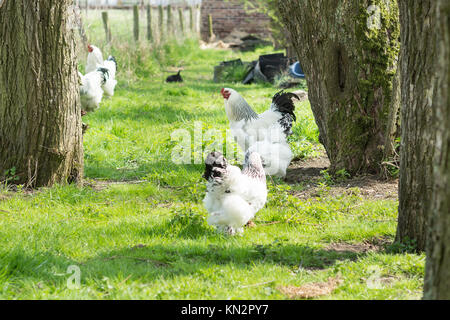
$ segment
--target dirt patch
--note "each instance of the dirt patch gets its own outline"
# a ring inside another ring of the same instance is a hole
[[[139,184],[147,182],[148,181],[143,180],[139,180],[121,181],[100,180],[99,180],[90,179],[88,180],[83,181],[83,186],[92,188],[96,191],[102,191],[113,185],[122,185]]]
[[[287,171],[285,181],[289,184],[302,184],[306,186],[306,189],[300,192],[296,192],[295,196],[304,199],[321,196],[323,187],[319,185],[324,182],[329,188],[327,191],[330,196],[338,196],[344,194],[357,194],[365,198],[372,199],[398,199],[398,179],[385,180],[373,175],[361,175],[339,182],[330,183],[324,179],[322,171],[327,169],[330,165],[328,158],[323,155],[317,158],[293,162]]]
[[[385,250],[386,246],[392,242],[392,238],[384,237],[382,238],[376,238],[365,240],[364,242],[355,244],[342,242],[336,243],[332,243],[328,245],[323,249],[326,251],[332,251],[342,253],[355,253],[360,254],[358,253],[376,252],[380,252]]]
[[[303,298],[307,299],[331,294],[343,281],[338,278],[329,278],[327,282],[323,282],[311,283],[298,287],[292,286],[280,287],[277,289],[291,299],[299,298]]]

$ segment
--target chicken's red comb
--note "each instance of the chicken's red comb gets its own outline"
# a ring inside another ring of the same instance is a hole
[[[225,90],[225,88],[222,88],[221,90],[221,94],[224,94]]]
[[[93,49],[92,45],[88,45],[88,47],[87,47],[89,52],[92,52],[93,50]]]

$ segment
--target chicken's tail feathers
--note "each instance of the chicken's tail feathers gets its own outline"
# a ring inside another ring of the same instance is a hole
[[[110,76],[109,70],[108,69],[103,67],[99,67],[98,69],[97,67],[97,72],[100,72],[102,76],[102,85],[104,85],[106,83]]]
[[[282,90],[274,95],[272,102],[275,110],[283,114],[290,114],[296,121],[296,117],[294,113],[295,109],[295,106],[291,98],[295,98],[299,99],[299,98],[296,94],[289,92],[284,92],[284,90]]]
[[[222,153],[218,152],[211,152],[207,157],[205,164],[205,171],[203,177],[208,181],[212,180],[221,181],[226,173],[228,164],[225,158]]]
[[[117,69],[117,61],[115,57],[111,55],[110,55],[107,60],[108,61],[110,61],[114,62],[114,63],[116,66]]]
[[[283,128],[287,136],[291,133],[292,123],[296,120],[296,116],[294,112],[295,110],[295,105],[292,98],[296,98],[299,99],[297,95],[293,93],[289,92],[285,92],[282,90],[274,95],[272,102],[272,109],[281,113],[283,117],[279,121],[279,123]]]

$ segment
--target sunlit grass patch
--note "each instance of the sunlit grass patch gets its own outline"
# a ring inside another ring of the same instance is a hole
[[[114,25],[113,34],[117,37],[110,49],[119,61],[118,84],[115,97],[103,100],[99,109],[82,118],[90,127],[84,136],[85,160],[85,186],[54,186],[29,193],[23,190],[13,192],[2,186],[0,190],[0,299],[288,299],[278,288],[323,282],[338,276],[342,281],[332,293],[317,299],[421,299],[425,256],[378,246],[376,251],[348,251],[335,249],[340,246],[364,247],[367,242],[392,241],[395,234],[398,201],[394,200],[365,199],[356,190],[336,196],[328,190],[326,182],[315,196],[302,200],[295,193],[309,187],[305,184],[289,185],[281,179],[268,179],[269,195],[267,204],[255,217],[256,227],[246,228],[242,236],[229,237],[218,233],[206,223],[207,213],[202,203],[205,192],[202,163],[177,164],[172,161],[172,151],[176,142],[172,141],[171,132],[185,128],[193,138],[196,122],[200,122],[202,134],[212,128],[224,133],[228,127],[220,89],[224,87],[236,88],[258,112],[266,111],[277,88],[263,84],[212,83],[214,66],[225,60],[240,58],[244,61],[254,60],[261,54],[273,52],[271,47],[259,48],[254,52],[242,53],[225,50],[200,50],[194,40],[179,43],[173,41],[157,48],[143,43],[135,47],[127,40],[120,44],[119,25]],[[318,140],[318,131],[308,101],[296,104],[297,119],[290,142],[296,157],[306,160],[322,152]],[[93,14],[88,33],[94,42],[99,41],[103,49],[108,48],[101,43],[103,29]],[[183,68],[184,84],[165,84],[164,78],[176,68]],[[72,289],[68,286],[70,265],[78,267],[81,273],[79,287]],[[84,57],[80,56],[80,66],[84,64]],[[197,154],[192,150],[192,161]]]

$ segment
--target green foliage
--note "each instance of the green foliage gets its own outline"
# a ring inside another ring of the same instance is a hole
[[[7,187],[9,182],[18,181],[19,179],[19,178],[16,174],[16,169],[17,168],[13,167],[4,171],[2,178],[3,176],[3,181],[0,181],[5,187]]]
[[[247,65],[235,65],[237,66],[232,66],[224,69],[221,75],[221,77],[222,81],[227,82],[242,82],[247,74],[248,74],[249,68]]]
[[[352,176],[344,169],[339,170],[332,175],[330,173],[328,169],[325,170],[323,170],[320,172],[322,176],[322,183],[327,186],[331,186],[335,184],[344,182],[349,178]]]
[[[211,82],[212,67],[222,61],[238,58],[249,61],[264,53],[271,53],[274,48],[262,48],[243,54],[222,50],[200,50],[195,41],[175,42],[149,50],[114,44],[111,50],[120,62],[117,91],[113,98],[103,100],[99,110],[82,118],[91,128],[84,134],[86,186],[56,186],[31,193],[0,190],[0,299],[287,299],[277,288],[290,285],[297,286],[338,276],[343,280],[342,286],[324,299],[421,299],[425,256],[417,254],[392,254],[388,252],[351,253],[327,249],[330,243],[362,243],[375,238],[393,239],[396,230],[397,200],[364,200],[356,188],[340,195],[331,195],[332,178],[325,175],[324,181],[331,181],[313,196],[303,200],[297,193],[309,188],[306,184],[290,185],[281,179],[268,179],[269,196],[267,204],[255,217],[256,227],[246,229],[242,236],[231,237],[220,234],[207,224],[207,213],[202,203],[205,193],[202,164],[176,165],[170,159],[174,145],[169,134],[178,129],[186,129],[193,137],[195,121],[202,121],[202,130],[214,128],[224,132],[228,127],[220,90],[223,86],[231,86],[242,92],[258,113],[266,110],[276,89],[267,85],[216,84]],[[308,102],[303,102],[296,107],[297,122],[290,143],[297,157],[307,158],[319,153],[317,128]],[[373,265],[381,269],[382,275],[395,279],[381,289],[369,289],[364,279]],[[185,82],[181,84],[165,84],[164,79],[169,68],[183,67]],[[79,289],[68,289],[68,266],[78,266],[82,274]],[[9,171],[7,175],[12,179],[16,173]]]
[[[403,242],[395,242],[388,246],[387,248],[387,252],[392,253],[402,254],[403,253],[416,253],[417,251],[417,243],[416,239],[410,239],[406,237]]]

